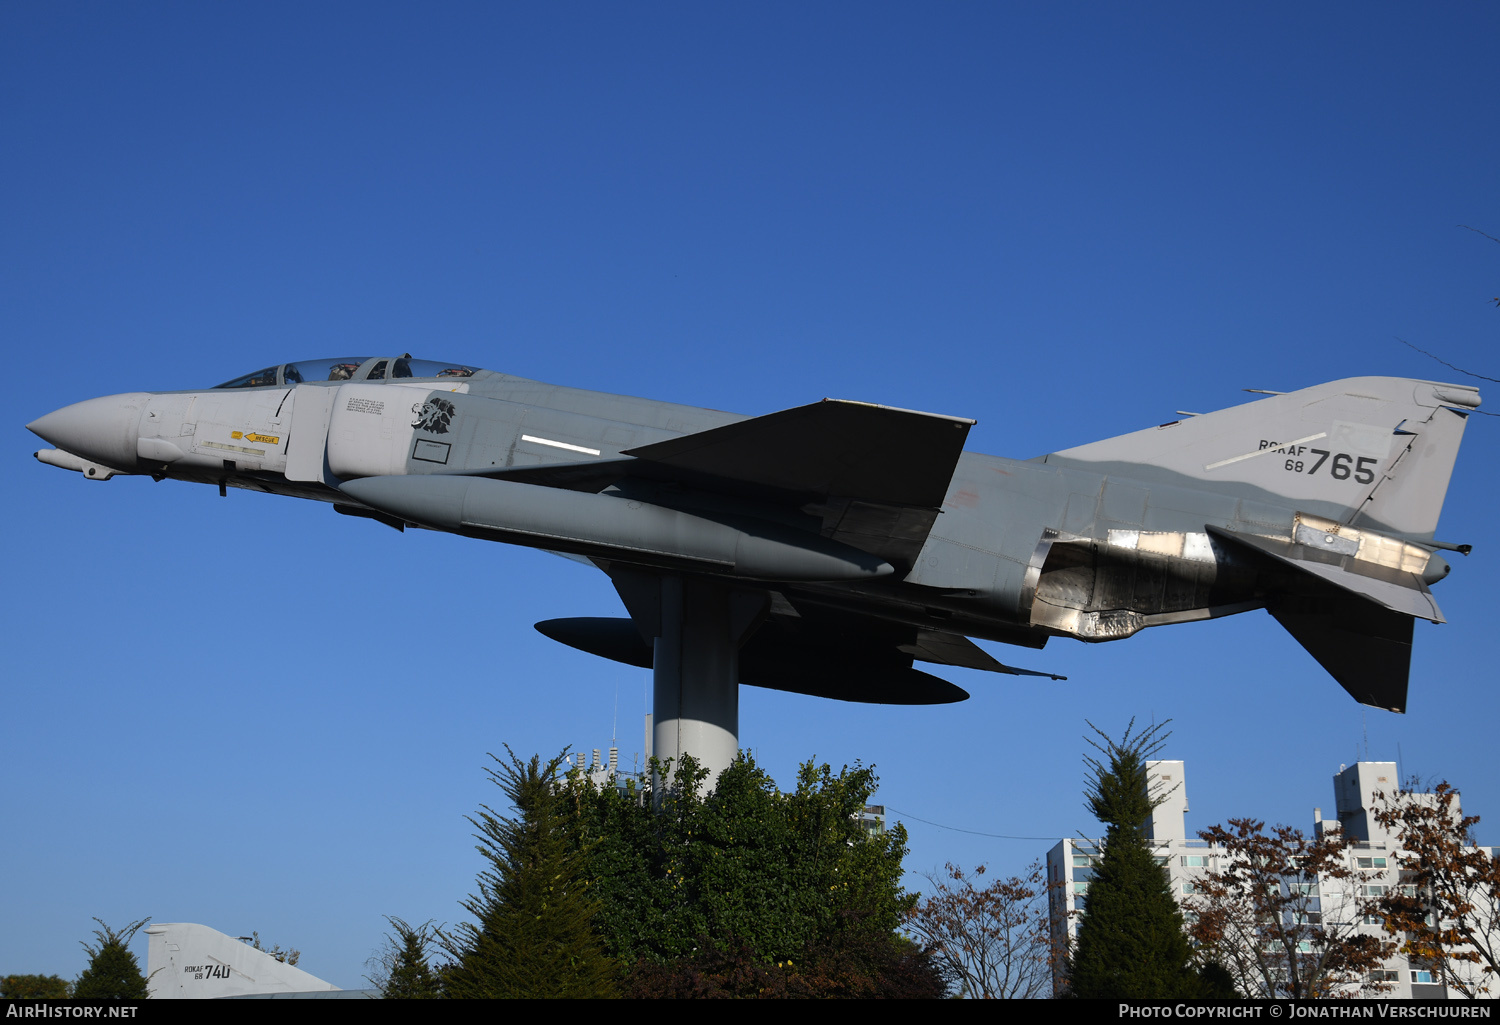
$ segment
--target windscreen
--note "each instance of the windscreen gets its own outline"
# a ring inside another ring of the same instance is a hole
[[[426,378],[447,379],[471,377],[479,368],[449,362],[418,359],[405,356],[375,360],[367,356],[331,358],[301,361],[261,369],[216,386],[221,389],[265,387],[319,381],[377,380],[408,378]]]

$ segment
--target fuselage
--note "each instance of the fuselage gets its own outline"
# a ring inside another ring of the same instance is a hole
[[[359,479],[425,475],[480,476],[557,468],[563,482],[509,484],[510,489],[556,486],[590,494],[584,518],[611,510],[668,510],[672,523],[711,524],[796,547],[799,539],[831,559],[849,547],[836,531],[837,513],[826,500],[733,493],[689,481],[631,477],[591,488],[565,482],[567,473],[587,477],[590,464],[615,465],[630,450],[750,419],[738,414],[551,385],[468,366],[416,360],[402,356],[309,361],[271,367],[210,390],[130,393],[90,400],[50,413],[28,426],[59,449],[38,457],[100,480],[123,472],[325,501],[358,515],[570,552],[609,565],[663,567],[650,550],[582,532],[548,538],[544,530],[483,531],[388,514],[340,486]],[[1103,641],[1128,636],[1145,626],[1211,617],[1258,607],[1278,575],[1211,536],[1207,528],[1289,538],[1316,503],[1278,504],[1275,496],[1209,481],[1175,481],[1088,470],[1086,462],[1053,456],[1022,461],[964,451],[926,538],[893,565],[819,580],[817,570],[755,570],[791,597],[915,627],[1039,647],[1053,634]],[[710,558],[703,572],[727,572]]]

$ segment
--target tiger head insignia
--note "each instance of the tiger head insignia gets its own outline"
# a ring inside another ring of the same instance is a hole
[[[430,433],[437,434],[448,433],[451,422],[456,413],[456,407],[449,401],[438,397],[434,397],[425,402],[412,405],[412,410],[417,416],[410,426]]]

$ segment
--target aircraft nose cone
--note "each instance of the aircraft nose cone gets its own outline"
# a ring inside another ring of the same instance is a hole
[[[136,447],[140,414],[150,396],[146,393],[128,393],[86,400],[48,413],[26,425],[29,430],[59,448],[109,467],[127,470],[136,463]]]

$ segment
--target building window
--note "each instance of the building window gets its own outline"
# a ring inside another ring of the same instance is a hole
[[[1209,856],[1203,855],[1185,855],[1181,857],[1181,865],[1184,867],[1208,867],[1210,863]]]
[[[1360,886],[1360,895],[1366,897],[1382,897],[1386,895],[1388,887],[1384,885],[1374,884],[1369,884]]]
[[[1399,982],[1399,972],[1394,970],[1376,970],[1369,973],[1368,980],[1373,983],[1390,983],[1394,984]]]
[[[1182,894],[1195,894],[1200,892],[1196,883],[1189,881],[1185,881],[1182,885]]]
[[[1369,869],[1376,868],[1383,869],[1388,867],[1387,857],[1356,857],[1356,866],[1361,869]]]
[[[1410,970],[1410,981],[1414,984],[1431,984],[1434,982],[1433,973],[1429,970]]]

